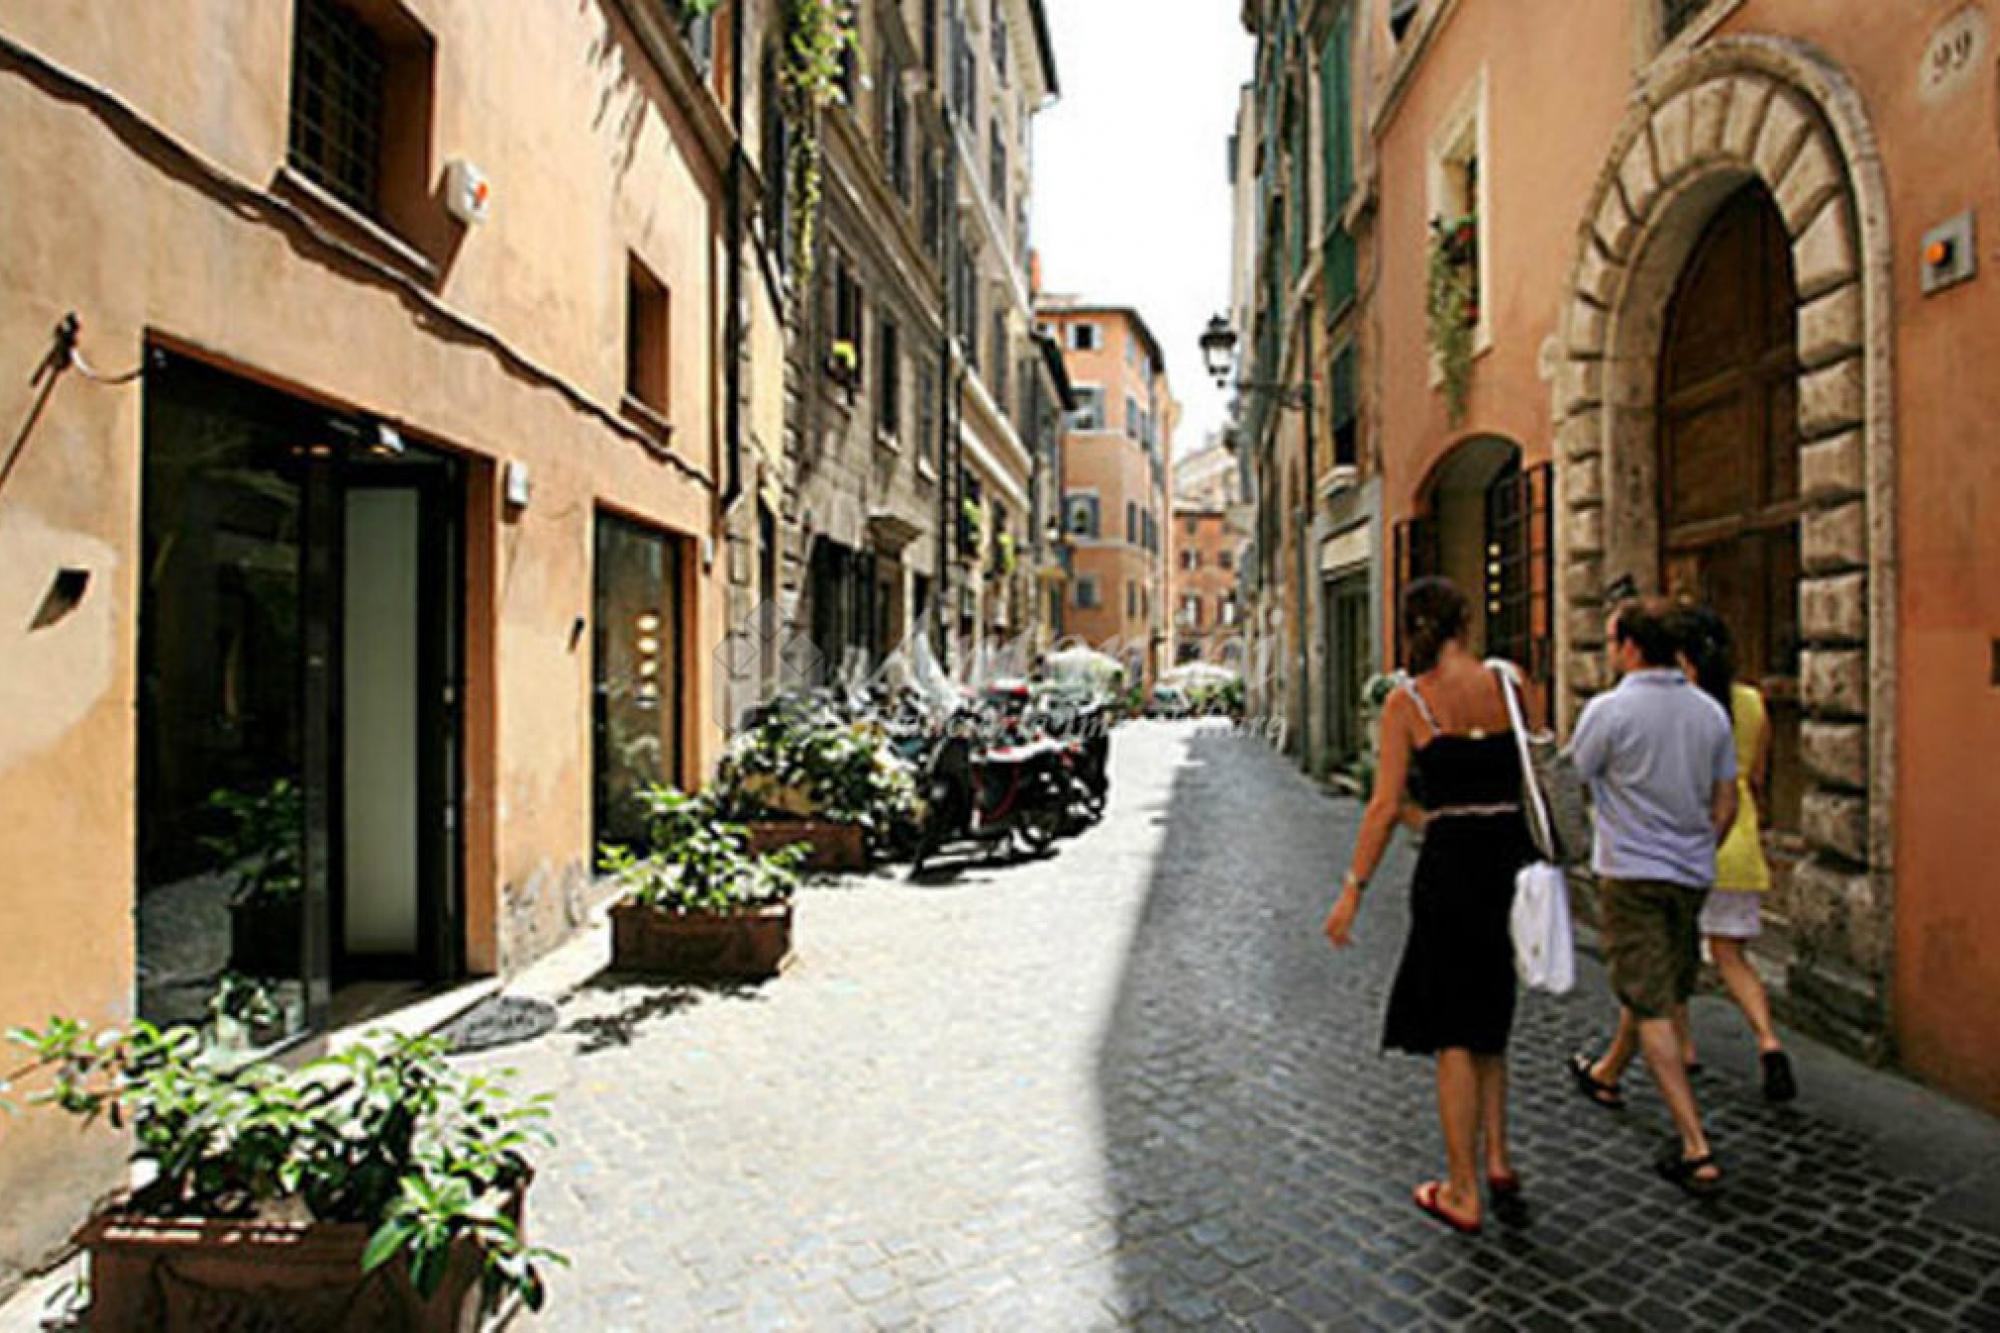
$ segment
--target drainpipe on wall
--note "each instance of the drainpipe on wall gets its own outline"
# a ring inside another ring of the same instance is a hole
[[[1312,636],[1315,617],[1310,612],[1312,553],[1309,548],[1316,505],[1317,480],[1316,459],[1316,410],[1314,380],[1313,304],[1309,298],[1301,303],[1300,316],[1303,325],[1302,398],[1304,421],[1304,511],[1301,518],[1299,570],[1300,584],[1299,610],[1301,703],[1300,730],[1301,756],[1309,770],[1313,761],[1311,741],[1312,697],[1310,665]]]
[[[742,190],[746,160],[744,145],[744,31],[748,16],[748,4],[738,4],[729,15],[731,79],[729,114],[734,140],[726,174],[725,243],[729,258],[725,290],[726,309],[724,345],[727,350],[724,415],[726,463],[724,483],[718,504],[726,520],[743,495],[742,405],[743,365],[748,350],[742,311],[745,227],[742,203]]]

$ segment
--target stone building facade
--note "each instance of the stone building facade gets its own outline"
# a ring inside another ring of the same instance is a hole
[[[1603,648],[1607,590],[1620,581],[1712,602],[1734,625],[1743,672],[1771,701],[1777,752],[1765,843],[1780,874],[1762,961],[1791,1019],[1991,1107],[2000,1104],[2000,979],[1975,961],[2000,945],[2000,910],[1984,892],[2000,795],[1962,779],[1996,738],[1993,654],[2000,490],[1976,443],[1995,409],[1993,386],[1962,370],[1993,341],[1973,261],[1978,216],[2000,204],[1991,6],[1954,0],[1898,6],[1770,0],[1603,4],[1428,0],[1414,7],[1372,6],[1371,114],[1384,494],[1394,551],[1388,595],[1420,573],[1447,572],[1479,587],[1485,644],[1522,655],[1547,687],[1560,722],[1611,681]],[[1456,412],[1425,302],[1441,264],[1469,289],[1463,401]]]

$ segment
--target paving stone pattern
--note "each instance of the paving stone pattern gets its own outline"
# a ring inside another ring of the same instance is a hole
[[[1359,812],[1322,794],[1257,742],[1211,724],[1132,724],[1116,734],[1114,808],[1107,821],[1046,860],[912,885],[894,874],[850,879],[803,895],[797,966],[769,987],[729,994],[597,978],[560,989],[563,1025],[546,1039],[472,1062],[518,1068],[529,1086],[555,1090],[559,1148],[547,1156],[530,1206],[534,1237],[572,1255],[536,1328],[591,1330],[706,1328],[1415,1328],[2000,1328],[2000,1237],[1934,1217],[1938,1186],[1882,1169],[1869,1137],[1814,1109],[1765,1107],[1745,1071],[1707,1074],[1699,1085],[1730,1182],[1720,1201],[1688,1201],[1649,1169],[1668,1124],[1643,1075],[1633,1076],[1631,1109],[1610,1114],[1575,1097],[1560,1068],[1565,1052],[1601,1037],[1610,1009],[1594,967],[1570,998],[1524,998],[1513,1057],[1516,1138],[1527,1212],[1472,1239],[1450,1233],[1412,1208],[1408,1190],[1441,1164],[1428,1064],[1378,1053],[1380,1010],[1405,927],[1407,850],[1384,867],[1350,951],[1336,957],[1318,932]]]

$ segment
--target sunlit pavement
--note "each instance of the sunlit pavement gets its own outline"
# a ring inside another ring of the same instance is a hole
[[[2000,1130],[1981,1116],[1797,1042],[1803,1097],[1794,1109],[1771,1109],[1757,1099],[1751,1051],[1719,1001],[1701,1006],[1709,1072],[1698,1084],[1729,1179],[1720,1201],[1688,1201],[1649,1169],[1668,1122],[1643,1075],[1632,1077],[1630,1110],[1609,1114],[1573,1094],[1560,1062],[1575,1046],[1600,1039],[1610,1007],[1594,964],[1567,999],[1524,998],[1511,1067],[1527,1218],[1466,1239],[1415,1211],[1408,1190],[1440,1165],[1428,1066],[1377,1051],[1381,1008],[1404,928],[1407,850],[1384,867],[1351,951],[1336,958],[1318,932],[1359,811],[1318,791],[1261,744],[1213,723],[1136,723],[1118,731],[1111,816],[1050,859],[916,885],[890,874],[810,890],[801,902],[797,966],[756,993],[723,994],[599,980],[602,934],[572,946],[526,980],[562,1002],[563,1028],[543,1041],[478,1058],[556,1093],[555,1133],[531,1202],[534,1237],[571,1255],[537,1326],[568,1329],[1169,1326],[1484,1327],[2000,1327]]]

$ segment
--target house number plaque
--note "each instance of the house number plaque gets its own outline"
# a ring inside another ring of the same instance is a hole
[[[1925,102],[1934,105],[1953,98],[1976,81],[1977,73],[1985,62],[1989,37],[1989,21],[1983,8],[1976,5],[1961,10],[1937,29],[1925,49],[1919,72],[1919,95]]]

